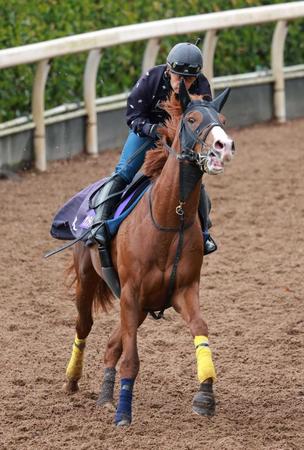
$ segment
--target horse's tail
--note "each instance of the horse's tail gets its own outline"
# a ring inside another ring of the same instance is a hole
[[[106,312],[113,307],[113,302],[114,296],[112,292],[104,280],[100,277],[99,278],[98,283],[96,289],[93,305],[94,311],[95,309],[96,313],[101,306],[102,310]]]
[[[91,261],[89,249],[82,244],[75,245],[73,255],[73,259],[66,270],[66,284],[69,289],[75,286],[75,299],[83,287],[84,282],[81,276],[80,264],[88,264],[84,271],[86,275],[97,281],[89,283],[89,288],[94,289],[93,296],[93,309],[96,313],[100,308],[107,313],[113,304],[114,295],[105,282],[100,276],[95,276],[97,275]]]

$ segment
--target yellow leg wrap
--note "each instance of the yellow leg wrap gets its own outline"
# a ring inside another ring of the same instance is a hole
[[[68,379],[78,380],[81,378],[82,372],[83,362],[85,343],[85,339],[79,339],[76,334],[76,336],[73,344],[73,348],[71,357],[68,365],[66,371],[66,375]]]
[[[198,379],[200,383],[204,382],[206,379],[211,378],[215,381],[216,377],[215,369],[213,364],[211,351],[209,347],[208,338],[205,336],[195,336],[194,343],[196,351],[197,367],[197,371]]]

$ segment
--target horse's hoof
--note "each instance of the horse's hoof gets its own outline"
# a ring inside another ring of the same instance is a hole
[[[116,417],[115,420],[116,427],[117,426],[130,426],[131,424],[132,419],[131,418],[128,414],[121,414],[120,417]]]
[[[193,412],[199,415],[211,417],[215,414],[215,400],[212,388],[212,383],[202,383],[199,392],[196,393],[193,399],[192,408]]]
[[[123,419],[119,421],[116,424],[116,426],[120,427],[124,427],[132,425],[131,424],[131,420],[127,419]]]
[[[78,381],[78,380],[73,379],[69,379],[64,383],[63,388],[63,389],[66,393],[71,394],[73,394],[77,392],[79,390]]]

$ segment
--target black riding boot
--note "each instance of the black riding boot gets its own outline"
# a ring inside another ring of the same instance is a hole
[[[93,222],[91,231],[90,238],[95,240],[99,244],[106,247],[108,246],[109,238],[106,227],[104,221],[110,218],[113,213],[115,208],[119,201],[121,197],[122,191],[127,185],[126,181],[118,175],[114,175],[100,190],[96,195],[94,199],[94,203],[95,215]]]
[[[209,214],[211,207],[211,203],[209,198],[206,192],[203,184],[202,183],[198,210],[202,229],[204,238],[204,255],[207,255],[217,250],[217,246],[215,242],[209,233],[209,229],[211,225],[211,222],[209,218]]]
[[[101,189],[97,194],[94,200],[95,210],[96,214],[94,218],[89,239],[94,239],[97,243],[101,262],[103,278],[118,299],[120,296],[120,282],[112,263],[110,247],[110,237],[108,233],[105,221],[111,217],[115,208],[119,201],[123,190],[128,183],[118,175],[114,175]]]

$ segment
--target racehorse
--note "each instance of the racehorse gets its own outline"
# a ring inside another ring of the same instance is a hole
[[[107,344],[104,358],[105,372],[98,403],[105,406],[114,405],[113,394],[117,362],[120,358],[120,370],[121,384],[118,404],[115,415],[115,425],[130,425],[132,418],[131,414],[133,387],[139,368],[139,360],[137,346],[137,330],[150,312],[155,316],[155,311],[161,311],[159,318],[166,307],[172,306],[182,316],[189,328],[194,340],[199,388],[193,399],[192,409],[199,414],[209,416],[215,413],[215,402],[213,390],[213,383],[216,377],[208,340],[208,328],[200,313],[199,298],[200,275],[203,259],[203,238],[198,216],[198,209],[201,181],[204,172],[215,174],[222,172],[225,163],[230,161],[234,153],[234,143],[224,130],[223,117],[220,112],[229,94],[228,88],[211,102],[205,101],[202,97],[190,96],[183,81],[181,80],[179,98],[174,95],[163,105],[170,117],[160,132],[161,136],[157,147],[147,153],[143,169],[144,173],[152,179],[152,184],[130,215],[125,219],[111,245],[112,260],[119,277],[121,287],[120,306],[120,323],[112,333]],[[76,322],[76,335],[70,360],[66,371],[67,381],[65,387],[68,392],[76,392],[82,372],[85,341],[93,325],[92,312],[94,305],[100,305],[105,311],[112,301],[112,293],[102,277],[102,271],[97,246],[87,247],[81,242],[74,246],[72,270],[76,273],[76,304],[78,315]]]

